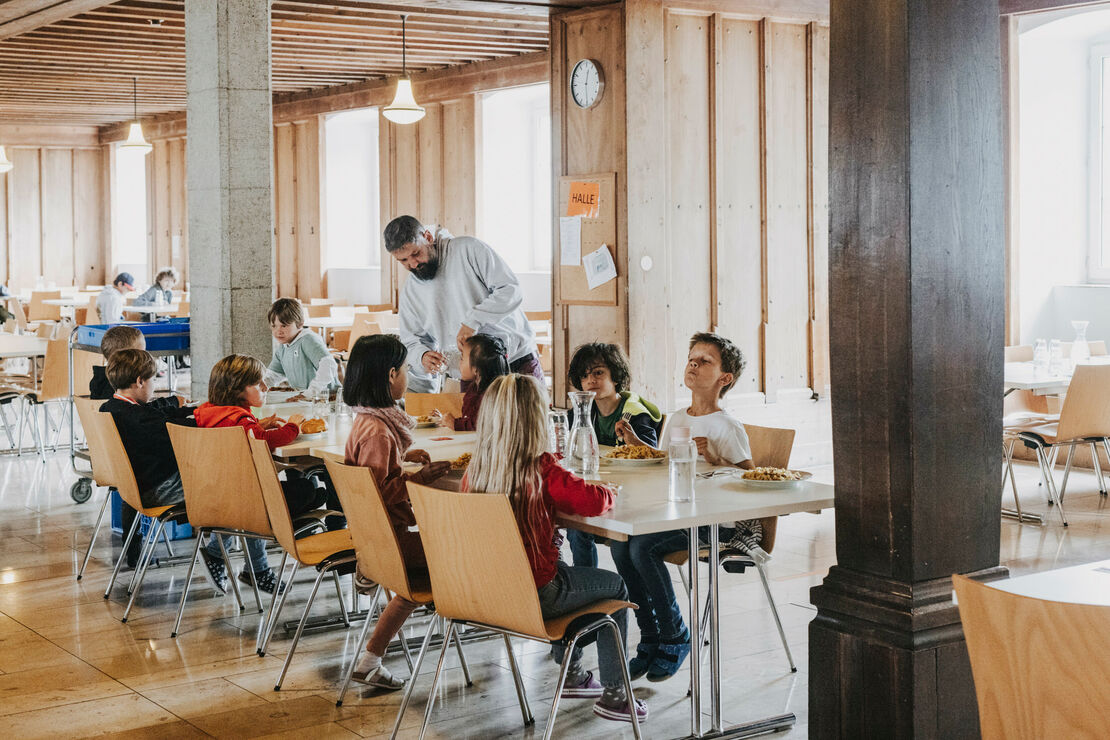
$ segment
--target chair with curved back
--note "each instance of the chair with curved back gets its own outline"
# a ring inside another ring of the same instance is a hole
[[[462,416],[463,393],[406,393],[404,398],[405,402],[405,409],[408,414],[415,417],[429,415],[437,409],[444,413],[448,413],[456,417]]]
[[[92,471],[91,479],[95,485],[108,488],[91,535],[87,551],[76,579],[81,580],[88,563],[111,496],[111,488],[116,485],[111,477],[111,461],[106,457],[107,450],[103,437],[102,427],[96,423],[95,414],[99,413],[99,408],[104,402],[103,400],[75,397],[73,400],[86,438]]]
[[[509,638],[511,636],[547,643],[569,637],[566,653],[571,655],[582,638],[603,629],[611,630],[618,645],[634,736],[641,737],[620,631],[611,614],[636,605],[626,601],[604,599],[556,618],[544,620],[535,583],[517,523],[507,496],[487,493],[456,493],[409,483],[408,489],[424,546],[437,613],[447,621],[443,644],[429,694],[420,736],[424,737],[434,707],[437,685],[444,665],[449,640],[459,625],[469,625],[503,634],[526,724],[534,722]],[[551,737],[570,660],[564,660],[543,740]]]
[[[788,467],[796,430],[745,424],[754,465],[758,467]],[[739,550],[722,545],[719,556],[719,561],[723,570],[733,573],[742,573],[750,566],[757,570],[792,672],[797,670],[770,587],[765,565]],[[770,554],[774,547],[776,537],[778,516],[761,518],[762,534],[760,548]],[[677,566],[683,583],[689,592],[688,576],[683,566],[688,563],[688,554],[685,549],[665,556],[666,561]],[[701,559],[708,560],[708,550],[703,548]],[[709,604],[707,596],[705,611],[708,615]],[[707,615],[702,623],[708,623]]]
[[[1014,738],[1099,738],[1107,735],[1106,707],[1110,705],[1110,634],[1105,627],[1110,620],[1110,606],[1051,601],[1007,592],[960,575],[953,575],[953,584],[968,650],[977,699],[981,737],[985,740],[1007,740]]]

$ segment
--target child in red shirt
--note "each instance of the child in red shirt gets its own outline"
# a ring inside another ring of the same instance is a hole
[[[600,599],[627,600],[627,590],[622,578],[616,573],[592,567],[571,567],[560,561],[554,516],[558,511],[586,516],[598,516],[612,507],[615,495],[609,487],[587,482],[561,467],[548,450],[546,394],[533,377],[509,374],[495,380],[487,389],[482,415],[478,418],[476,447],[461,488],[465,491],[507,494],[511,501],[534,577],[544,618],[554,618]],[[557,660],[570,660],[562,696],[598,698],[593,711],[602,718],[630,722],[629,705],[630,698],[641,721],[649,714],[645,703],[626,694],[623,677],[622,651],[612,633],[604,630],[597,636],[600,682],[581,666],[579,651],[569,657],[556,645]],[[612,614],[620,630],[622,644],[626,638],[627,609]]]
[[[475,429],[483,395],[491,383],[497,378],[510,372],[506,347],[503,341],[496,337],[485,334],[474,334],[465,340],[460,360],[460,377],[463,382],[465,390],[460,417],[455,417],[449,413],[439,413],[439,425],[455,431],[471,431]]]

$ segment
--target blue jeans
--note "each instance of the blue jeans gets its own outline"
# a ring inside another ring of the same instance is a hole
[[[597,567],[598,563],[597,550],[593,535],[575,529],[567,528],[567,539],[571,552],[573,565],[579,567]]]
[[[245,539],[246,549],[251,569],[256,573],[263,573],[270,569],[265,548],[265,541],[253,537]],[[206,552],[216,559],[223,560],[223,554],[215,536],[210,536],[205,548]],[[226,535],[219,535],[223,540],[225,548],[230,549],[232,542],[232,536]],[[232,567],[228,562],[227,567],[230,574]]]
[[[542,615],[546,619],[555,618],[594,602],[605,599],[628,600],[628,591],[619,575],[610,571],[595,568],[571,567],[559,561],[556,576],[538,591]],[[603,686],[610,688],[623,686],[623,666],[617,642],[611,630],[603,629],[597,633],[597,647],[599,666],[599,679]],[[623,609],[611,615],[620,630],[620,648],[625,646],[627,631],[627,609]],[[558,663],[562,663],[565,656],[565,646],[555,642],[553,653]],[[580,650],[570,659],[577,660],[580,656]]]
[[[618,572],[625,580],[630,600],[638,605],[635,616],[641,635],[641,643],[657,643],[661,641],[676,641],[686,634],[686,627],[677,603],[667,565],[663,559],[667,554],[688,548],[688,534],[685,529],[644,535],[634,536],[623,542],[613,541],[609,547]]]

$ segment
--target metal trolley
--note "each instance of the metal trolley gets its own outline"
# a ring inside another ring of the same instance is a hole
[[[69,429],[71,466],[78,477],[70,489],[71,498],[78,503],[84,503],[91,497],[93,486],[91,475],[91,461],[86,448],[79,448],[76,442],[74,424],[75,410],[72,403],[75,396],[74,379],[74,350],[81,350],[100,354],[102,337],[106,331],[114,325],[85,325],[76,327],[70,332],[68,344],[69,380]],[[190,328],[188,316],[155,322],[126,324],[143,332],[148,352],[155,357],[182,357],[190,354]],[[169,362],[167,376],[171,391],[176,388],[175,363]],[[84,470],[78,467],[78,460],[88,465],[90,469]]]

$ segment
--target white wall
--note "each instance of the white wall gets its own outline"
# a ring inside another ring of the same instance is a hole
[[[372,305],[386,302],[381,299],[381,268],[332,268],[327,271],[328,289],[328,298],[338,305]],[[524,298],[524,311],[551,311],[551,284],[552,278],[550,272],[517,272]]]

